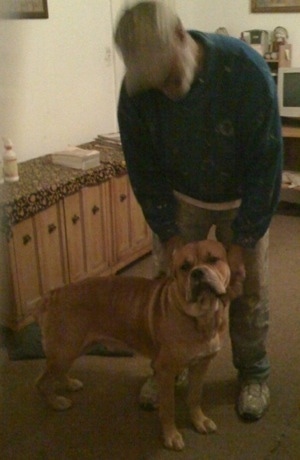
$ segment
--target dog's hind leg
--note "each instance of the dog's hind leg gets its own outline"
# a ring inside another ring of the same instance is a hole
[[[211,360],[212,356],[200,359],[197,363],[189,367],[189,380],[188,399],[188,403],[190,414],[191,419],[194,426],[198,432],[206,434],[208,433],[215,432],[217,429],[215,423],[204,414],[201,407],[201,403],[203,384],[204,378]]]

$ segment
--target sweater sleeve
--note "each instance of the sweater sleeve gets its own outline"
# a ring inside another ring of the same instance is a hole
[[[262,72],[254,71],[249,73],[243,83],[242,94],[240,101],[241,111],[238,126],[239,149],[243,159],[242,204],[236,219],[233,223],[233,242],[244,247],[254,247],[256,243],[266,232],[278,204],[281,185],[282,159],[283,155],[282,150],[281,126],[275,87],[272,78],[267,69]]]
[[[167,240],[178,233],[176,222],[176,203],[171,186],[165,172],[163,153],[163,146],[158,152],[158,147],[152,142],[151,131],[154,128],[148,116],[146,121],[140,113],[139,108],[138,97],[129,97],[123,84],[121,89],[118,107],[118,120],[122,144],[128,172],[131,184],[135,195],[141,207],[146,220],[153,232],[157,234],[162,242]],[[151,97],[151,95],[145,94],[143,98]]]

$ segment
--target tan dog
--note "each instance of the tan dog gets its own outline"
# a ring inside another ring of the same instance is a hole
[[[135,277],[124,277],[116,276],[91,278],[53,291],[44,298],[43,305],[39,310],[38,317],[42,332],[44,350],[47,360],[47,368],[37,383],[37,387],[52,407],[59,410],[68,409],[72,404],[70,400],[55,393],[57,383],[69,390],[77,390],[82,387],[82,383],[66,376],[73,362],[82,353],[88,345],[104,338],[112,337],[122,341],[152,359],[152,364],[159,387],[159,413],[161,421],[165,446],[171,449],[180,450],[184,447],[184,441],[175,424],[174,382],[177,377],[185,367],[189,367],[189,382],[188,403],[192,421],[196,429],[202,433],[212,432],[216,430],[215,423],[203,414],[200,403],[203,378],[210,361],[220,347],[219,333],[224,329],[225,321],[224,310],[233,295],[228,293],[230,277],[230,270],[226,260],[226,251],[220,243],[212,240],[206,240],[188,244],[173,254],[173,276],[154,280]]]

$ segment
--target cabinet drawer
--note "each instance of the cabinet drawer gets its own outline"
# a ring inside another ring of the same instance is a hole
[[[141,208],[139,204],[136,199],[131,187],[129,187],[130,208],[129,210],[130,214],[131,230],[131,243],[136,247],[140,246],[144,246],[148,244],[151,245],[152,239],[152,233],[149,227],[146,222]]]

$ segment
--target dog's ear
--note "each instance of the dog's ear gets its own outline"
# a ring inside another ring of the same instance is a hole
[[[178,236],[174,236],[174,237],[170,239],[165,247],[165,253],[167,260],[167,261],[169,268],[169,272],[172,277],[175,277],[176,273],[176,267],[178,267],[179,263],[178,259],[180,251],[180,250],[183,246],[183,242],[181,238]]]

